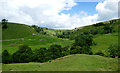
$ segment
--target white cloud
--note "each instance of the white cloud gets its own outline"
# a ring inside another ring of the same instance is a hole
[[[52,28],[73,28],[82,26],[89,25],[93,23],[98,22],[98,20],[105,20],[113,18],[116,18],[117,9],[116,5],[117,6],[115,2],[107,2],[110,0],[107,0],[102,3],[98,3],[97,7],[96,5],[96,9],[98,12],[98,14],[94,14],[93,16],[88,15],[86,12],[82,11],[79,13],[72,16],[69,15],[71,14],[67,14],[61,13],[59,16],[59,13],[63,10],[69,10],[74,6],[78,4],[73,0],[4,0],[0,2],[0,9],[0,19],[5,18],[9,20],[10,22],[14,22],[23,23],[31,25],[35,24],[40,26]]]
[[[98,12],[98,20],[107,20],[115,18],[118,18],[118,1],[120,0],[105,0],[104,2],[98,3],[97,7],[96,5],[96,9]]]

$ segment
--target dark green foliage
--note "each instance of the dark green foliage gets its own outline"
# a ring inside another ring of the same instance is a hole
[[[80,35],[75,38],[75,42],[74,45],[81,46],[81,47],[86,46],[91,46],[93,44],[93,40],[92,37],[93,39],[92,35],[88,34],[82,34]]]
[[[62,34],[58,34],[57,37],[60,38],[69,38],[69,35],[71,32],[67,30],[67,31],[62,32]]]
[[[51,45],[48,49],[44,48],[36,49],[33,51],[32,52],[31,48],[26,45],[21,45],[23,46],[20,46],[18,51],[17,51],[12,55],[13,63],[21,63],[36,62],[41,62],[41,63],[45,62],[50,61],[57,58],[68,55],[70,54],[70,50],[69,52],[68,47],[64,47],[63,49],[60,45]]]
[[[23,45],[19,47],[19,50],[12,55],[13,61],[13,62],[17,63],[21,62],[19,63],[24,63],[22,62],[26,63],[31,61],[32,53],[32,52],[31,48],[26,45]]]
[[[35,25],[32,25],[32,27],[37,31],[35,32],[41,33],[39,32],[43,32],[43,28],[39,27]],[[44,32],[43,34],[45,34]]]
[[[102,23],[97,23],[92,26],[98,27],[99,26],[104,26],[105,24],[101,22]]]
[[[83,52],[82,48],[79,46],[72,46],[70,50],[71,50],[70,53],[71,54],[82,54]]]
[[[104,25],[104,29],[103,27],[104,30],[105,35],[106,34],[114,32],[113,31],[113,26],[109,24]]]
[[[118,57],[120,58],[120,46],[117,44],[114,44],[110,45],[110,47],[108,49],[109,56],[113,58]]]
[[[65,56],[70,54],[70,50],[68,48],[70,47],[68,46],[64,47],[62,49],[62,56]]]
[[[11,55],[7,52],[9,51],[5,50],[2,52],[2,63],[3,63],[7,64],[12,62],[12,60]]]
[[[84,32],[84,34],[82,34],[76,37],[75,40],[75,44],[74,42],[71,48],[71,52],[69,53],[74,54],[88,54],[92,55],[93,54],[91,50],[90,46],[93,45],[93,41],[92,37],[93,39],[92,35],[89,34],[89,32],[87,33],[88,32]]]
[[[62,47],[59,45],[51,45],[48,50],[48,51],[50,54],[52,59],[54,59],[58,58],[62,56]]]
[[[98,52],[94,54],[97,55],[104,56],[104,53],[102,51],[98,51]]]
[[[46,56],[49,56],[46,48],[39,48],[41,49],[37,49],[33,51],[34,55],[33,53],[33,59],[31,59],[35,62],[42,62],[40,63],[45,62],[51,59]]]
[[[93,54],[90,47],[86,46],[81,47],[79,46],[72,46],[71,49],[70,54],[87,54],[92,55]]]
[[[105,31],[101,28],[95,28],[97,29],[92,29],[91,28],[90,33],[94,35],[99,34],[103,34],[104,32]]]
[[[2,27],[3,29],[8,27],[7,24],[8,20],[4,19],[2,19]]]

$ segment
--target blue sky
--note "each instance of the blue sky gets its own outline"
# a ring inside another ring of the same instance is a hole
[[[75,14],[76,12],[78,14],[82,11],[86,12],[88,15],[93,15],[97,13],[96,8],[96,4],[97,6],[98,2],[77,2],[77,6],[76,4],[73,8],[72,6],[72,9],[69,10],[65,10],[61,11],[61,13],[68,14],[72,15],[71,16]]]

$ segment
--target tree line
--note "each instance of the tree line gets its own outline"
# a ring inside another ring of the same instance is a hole
[[[65,47],[61,47],[61,45],[54,44],[52,45],[48,48],[43,48],[32,50],[29,46],[25,45],[20,46],[18,51],[17,51],[11,55],[7,50],[4,50],[2,53],[2,62],[6,64],[11,63],[21,63],[36,62],[42,62],[40,63],[50,61],[55,59],[58,58],[68,55],[73,54],[88,54],[92,55],[93,54],[90,47],[91,46],[93,41],[91,36],[87,34],[88,35],[81,34],[80,36],[76,37],[75,41],[72,45],[71,47],[67,46]]]
[[[4,50],[2,53],[2,63],[8,64],[9,63],[22,63],[35,62],[39,62],[41,63],[46,62],[50,61],[49,62],[57,58],[59,58],[67,55],[74,54],[84,54],[93,55],[93,51],[92,53],[91,46],[94,45],[93,36],[91,34],[83,33],[85,34],[81,34],[75,38],[75,42],[70,46],[63,47],[60,45],[54,44],[52,45],[48,48],[41,48],[33,50],[32,50],[29,46],[25,45],[20,46],[18,51],[17,51],[11,55],[7,50]],[[115,45],[111,45],[108,49],[107,51],[108,55],[108,56],[113,58],[118,57],[120,58],[120,45],[119,47],[116,43]],[[98,51],[98,52],[94,54],[95,55],[99,55],[104,56],[104,53],[100,51]]]

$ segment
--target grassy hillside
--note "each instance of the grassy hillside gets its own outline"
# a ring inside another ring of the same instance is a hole
[[[118,60],[116,59],[108,58],[100,56],[92,55],[77,54],[75,55],[71,55],[67,56],[54,60],[53,61],[49,63],[50,62],[44,63],[27,63],[11,64],[3,64],[3,70],[19,71],[113,71],[117,70],[118,64]]]
[[[103,52],[104,53],[106,53],[106,51],[110,45],[115,44],[119,43],[118,42],[118,33],[111,33],[111,34],[97,35],[96,35],[94,39],[93,39],[96,44],[97,45],[91,46],[92,50],[94,53],[99,51],[99,50]]]
[[[114,19],[116,20],[112,20],[98,23],[91,25],[77,28],[72,31],[74,32],[70,34],[69,37],[73,39],[74,38],[81,33],[87,32],[91,32],[95,31],[99,34],[104,34],[102,32],[105,30],[103,29],[104,25],[108,25],[107,24],[111,26],[113,26],[113,31],[117,33],[118,33],[118,26],[120,22],[120,19]],[[115,21],[112,23],[110,22]],[[101,24],[103,25],[98,25]],[[94,26],[97,25],[99,26]]]
[[[10,39],[15,39],[22,38],[32,35],[32,33],[36,33],[34,29],[31,27],[27,25],[15,23],[8,23],[8,28],[7,29],[3,29],[2,32],[2,38],[3,40]]]

